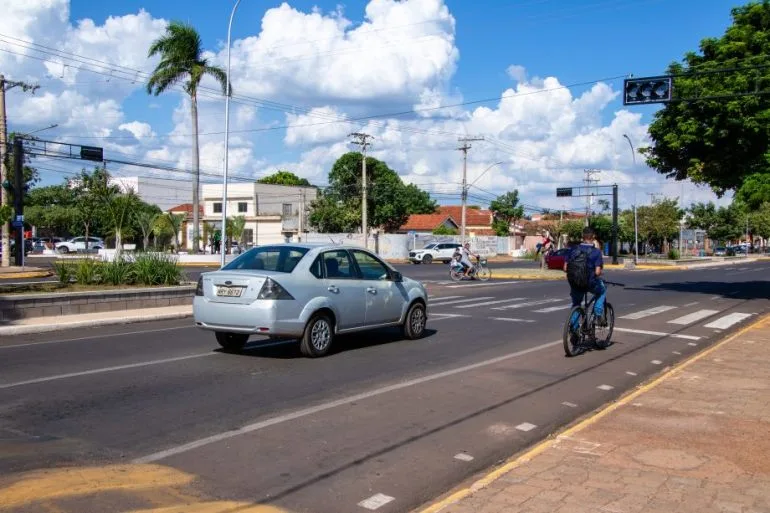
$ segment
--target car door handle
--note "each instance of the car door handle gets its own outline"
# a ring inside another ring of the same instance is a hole
[[[333,293],[338,293],[339,291],[338,287],[332,285],[328,287],[328,291],[332,292]]]
[[[368,292],[372,294],[376,295],[377,291],[376,288],[370,287],[368,289],[367,287],[367,292]]]

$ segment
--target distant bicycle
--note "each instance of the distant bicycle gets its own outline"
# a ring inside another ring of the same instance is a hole
[[[487,281],[491,278],[491,271],[487,265],[487,258],[479,257],[476,264],[467,277],[464,274],[464,268],[459,259],[455,258],[450,262],[450,278],[454,281],[461,281],[465,279]]]
[[[595,295],[589,301],[587,292],[583,297],[583,304],[576,306],[571,309],[564,326],[563,333],[563,344],[565,353],[567,357],[575,356],[591,348],[603,350],[611,345],[611,338],[614,328],[614,307],[605,299],[603,319],[596,319],[594,313]],[[623,286],[623,284],[605,281],[605,285]],[[597,322],[606,319],[606,323]]]

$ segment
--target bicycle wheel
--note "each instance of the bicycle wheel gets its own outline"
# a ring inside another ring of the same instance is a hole
[[[570,357],[575,356],[582,351],[582,329],[586,320],[585,310],[580,306],[576,306],[571,309],[565,322],[563,332],[563,345],[566,357]]]
[[[607,326],[600,326],[598,322],[594,323],[595,342],[598,349],[605,349],[611,345],[611,338],[614,328],[614,310],[612,306],[609,302],[605,302],[605,317],[607,322]]]
[[[462,280],[463,276],[463,272],[461,271],[456,271],[452,269],[450,269],[450,279],[456,282]]]
[[[477,278],[481,281],[488,281],[491,277],[491,272],[488,268],[484,267],[478,270],[477,274]]]

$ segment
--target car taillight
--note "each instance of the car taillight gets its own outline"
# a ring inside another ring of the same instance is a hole
[[[202,296],[204,295],[203,290],[203,279],[201,275],[197,283],[195,294],[197,296]]]
[[[279,284],[271,278],[267,278],[264,283],[261,289],[257,299],[272,300],[293,300],[294,298]]]

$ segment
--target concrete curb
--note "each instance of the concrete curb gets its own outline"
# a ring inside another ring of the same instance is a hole
[[[167,320],[181,319],[192,317],[192,307],[189,312],[176,312],[160,313],[119,317],[113,317],[75,321],[53,321],[49,324],[41,325],[28,325],[0,326],[0,336],[46,333],[70,329],[98,327],[112,325],[130,324],[134,323]]]
[[[429,503],[415,509],[412,513],[437,513],[471,496],[476,492],[486,488],[518,467],[551,448],[559,438],[574,436],[621,407],[630,403],[641,395],[653,389],[665,381],[676,375],[686,368],[751,330],[757,328],[770,320],[770,314],[766,314],[741,329],[716,341],[710,346],[674,365],[622,395],[621,397],[577,419],[563,428],[547,436],[541,441],[518,453],[499,466],[491,469],[480,478],[460,486]]]

